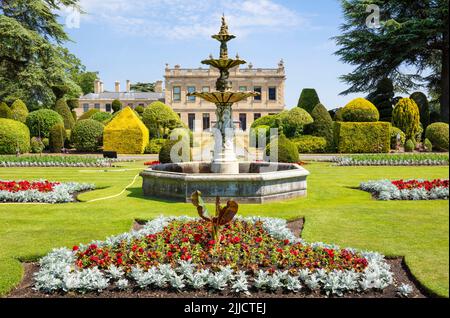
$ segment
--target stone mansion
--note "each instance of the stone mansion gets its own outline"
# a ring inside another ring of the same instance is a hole
[[[130,81],[127,81],[125,91],[120,90],[120,82],[115,82],[115,92],[105,92],[101,81],[95,81],[94,93],[88,94],[80,98],[80,106],[76,111],[79,116],[90,109],[96,108],[102,111],[111,112],[111,104],[114,99],[120,100],[124,106],[129,106],[133,108],[140,106],[146,106],[155,101],[162,101],[171,107],[180,117],[183,122],[193,131],[201,131],[210,129],[215,125],[216,119],[215,112],[216,108],[214,104],[186,95],[196,91],[214,91],[219,72],[214,68],[185,69],[176,64],[173,69],[166,65],[165,72],[165,90],[162,86],[162,81],[156,82],[155,92],[149,93],[134,92],[130,90]],[[236,67],[230,70],[230,79],[232,83],[232,90],[241,91],[255,91],[261,93],[261,95],[233,105],[233,116],[237,126],[246,132],[256,119],[266,115],[279,113],[285,109],[285,98],[284,94],[286,77],[285,72],[284,62],[280,61],[277,68],[268,69],[254,68],[251,63],[245,68]]]

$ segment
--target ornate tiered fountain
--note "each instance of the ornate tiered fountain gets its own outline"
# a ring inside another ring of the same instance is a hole
[[[240,92],[232,91],[232,86],[229,80],[229,69],[247,63],[239,58],[233,59],[228,58],[228,48],[227,43],[236,37],[228,33],[228,25],[222,16],[222,24],[219,34],[211,36],[220,42],[220,58],[205,60],[201,63],[219,69],[220,75],[216,83],[216,91],[210,92],[196,92],[189,94],[215,104],[216,108],[217,122],[214,132],[215,140],[214,153],[212,162],[186,162],[157,165],[142,172],[144,195],[156,198],[189,201],[193,192],[201,191],[206,201],[215,201],[216,196],[228,199],[236,199],[240,202],[255,203],[263,203],[270,200],[278,200],[302,196],[306,196],[308,171],[296,164],[287,164],[275,162],[240,162],[237,158],[235,148],[235,131],[232,108],[233,104],[251,97],[259,96],[257,92]]]

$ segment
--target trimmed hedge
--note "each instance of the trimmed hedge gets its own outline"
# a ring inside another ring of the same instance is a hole
[[[65,128],[63,124],[56,124],[51,128],[50,133],[50,139],[49,137],[51,151],[54,153],[60,153],[64,145],[66,137],[66,132]]]
[[[336,122],[334,127],[335,145],[336,143],[338,153],[388,153],[390,150],[390,138],[391,124],[384,122],[369,123],[353,122]]]
[[[372,103],[367,100],[363,98],[356,98],[346,105],[343,109],[340,115],[342,116],[343,121],[348,122],[377,122],[380,117],[378,110]]]
[[[79,107],[80,103],[79,105],[79,99],[68,99],[67,102],[67,104],[71,111],[72,111]]]
[[[65,99],[61,97],[56,103],[55,107],[55,111],[59,114],[60,114],[64,121],[64,125],[65,129],[71,129],[75,126],[75,121],[72,114],[70,109]]]
[[[3,102],[1,103],[0,104],[0,118],[12,119],[12,112],[9,106],[4,102]]]
[[[106,151],[114,151],[120,154],[143,154],[149,141],[149,131],[147,128],[137,115],[130,107],[126,107],[115,116],[108,124],[105,128],[103,139],[104,149]]]
[[[300,154],[308,154],[313,153],[311,154],[320,153],[326,153],[328,149],[327,141],[326,138],[322,137],[308,135],[304,135],[304,136],[299,137],[292,140],[296,145]]]
[[[304,109],[309,113],[311,113],[316,105],[320,103],[320,100],[317,93],[315,89],[310,88],[306,88],[302,90],[298,103],[297,107]]]
[[[434,123],[428,126],[425,133],[426,137],[432,144],[434,149],[437,150],[444,151],[448,151],[449,149],[449,126],[447,123],[443,123],[437,122],[439,123]]]
[[[427,152],[431,152],[433,151],[433,147],[431,141],[427,138],[426,138],[423,144],[424,150]]]
[[[48,109],[40,109],[29,114],[26,119],[26,124],[30,131],[31,136],[36,137],[48,138],[50,133],[50,129],[55,125],[59,123],[64,124],[63,118],[56,112],[52,110]]]
[[[26,122],[26,119],[29,113],[28,109],[26,105],[22,100],[18,99],[11,105],[11,111],[12,113],[10,118],[21,122],[24,123]]]
[[[73,129],[71,133],[71,140],[75,147],[78,151],[93,152],[98,151],[98,150],[102,143],[102,141],[104,126],[100,123],[94,120],[90,119],[85,119],[77,122]]]
[[[91,109],[81,115],[78,119],[80,122],[80,120],[91,119],[92,116],[100,112],[100,110],[96,109]]]
[[[397,135],[400,134],[400,146],[404,146],[404,145],[406,141],[406,137],[404,133],[399,128],[391,126],[391,132],[390,130],[391,138],[391,149],[395,150],[397,146]]]
[[[30,143],[30,148],[32,153],[41,153],[44,151],[45,147],[45,146],[41,139],[37,137],[32,137]]]
[[[16,154],[17,150],[21,153],[27,153],[30,149],[30,134],[29,130],[27,126],[20,122],[9,119],[4,118],[0,118],[0,154]]]
[[[282,133],[278,138],[278,162],[285,163],[298,163],[299,161],[299,154],[298,149],[295,143],[290,140],[285,136]],[[271,156],[270,150],[271,148],[271,144],[276,141],[270,141],[272,142],[268,144],[266,148],[266,156]]]
[[[159,154],[160,151],[162,147],[165,144],[166,140],[164,139],[150,139],[150,140],[145,150],[145,153],[148,154]]]
[[[420,116],[419,109],[416,103],[412,99],[408,98],[401,98],[396,105],[393,112],[392,116],[393,121],[392,122],[394,126],[402,130],[405,134],[407,139],[415,139],[417,134],[420,132]]]

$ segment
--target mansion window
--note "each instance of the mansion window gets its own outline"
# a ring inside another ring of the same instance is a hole
[[[210,87],[208,86],[203,86],[202,88],[202,92],[206,93],[210,92]]]
[[[246,131],[247,129],[247,114],[243,113],[241,114],[239,114],[239,116],[240,126],[243,131]]]
[[[262,87],[254,87],[254,91],[260,94],[259,96],[255,96],[254,99],[256,101],[261,101],[262,99],[261,92],[262,94]]]
[[[195,114],[193,113],[189,113],[188,116],[188,125],[190,130],[193,131],[195,130]]]
[[[85,103],[84,105],[83,103],[83,111],[86,112],[89,110],[89,104]]]
[[[247,86],[240,86],[239,89],[240,92],[246,92],[247,90]]]
[[[210,121],[210,114],[208,113],[204,113],[203,116],[203,130],[209,130],[211,128]]]
[[[255,121],[262,117],[261,113],[254,113],[254,121]]]
[[[94,106],[95,109],[100,110],[100,104],[98,103],[97,102]]]
[[[105,107],[106,112],[111,112],[112,110],[112,105],[110,104],[106,104]]]
[[[181,101],[181,87],[177,86],[173,87],[173,101],[179,101],[177,102]]]
[[[269,100],[272,101],[276,101],[277,99],[277,91],[276,87],[269,87],[268,90]]]
[[[195,86],[188,86],[187,88],[187,92],[190,93],[194,93],[196,90]],[[190,102],[194,102],[196,101],[196,97],[194,96],[187,96],[187,101]]]

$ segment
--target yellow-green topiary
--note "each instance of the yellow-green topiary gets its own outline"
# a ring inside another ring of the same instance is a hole
[[[106,151],[114,151],[120,154],[143,154],[149,141],[149,130],[130,107],[126,107],[105,127],[103,139],[104,149]]]
[[[420,112],[418,107],[414,100],[407,98],[403,98],[398,101],[395,107],[392,115],[393,125],[398,128],[402,130],[405,134],[407,139],[414,139],[421,129],[420,124]]]
[[[378,109],[369,101],[363,98],[356,98],[346,105],[341,112],[342,119],[346,122],[377,122],[380,117]]]

